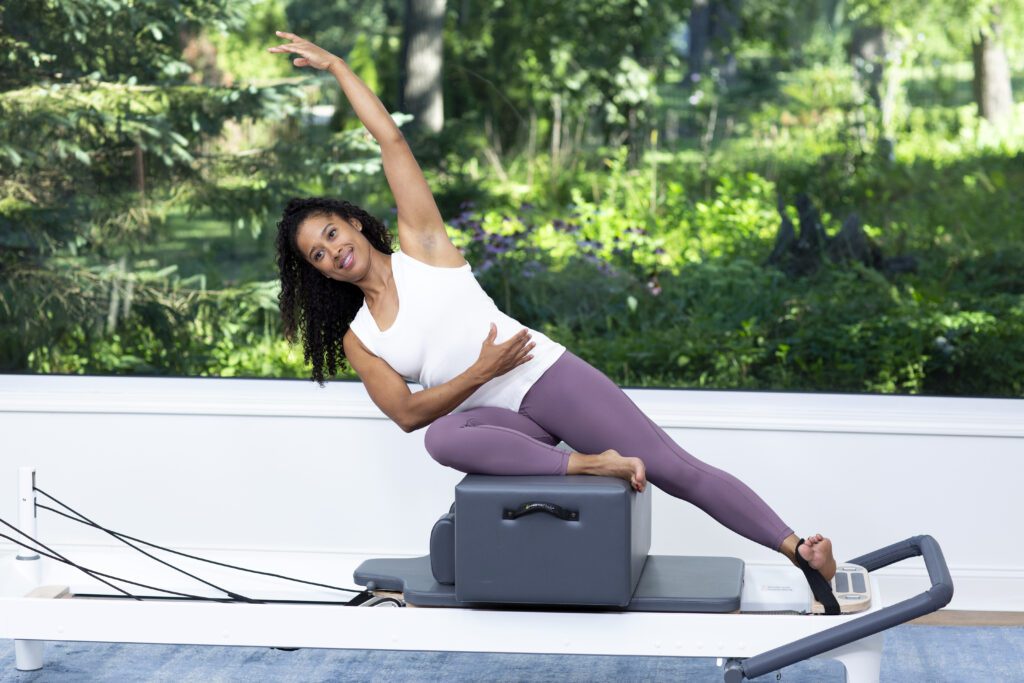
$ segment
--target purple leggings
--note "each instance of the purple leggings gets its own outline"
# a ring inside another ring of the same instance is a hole
[[[638,457],[644,462],[648,481],[676,497],[690,502],[736,533],[776,551],[792,531],[758,495],[733,476],[697,460],[678,445],[640,409],[613,381],[567,349],[527,392],[518,412],[499,407],[478,407],[440,417],[427,428],[424,447],[439,463],[467,473],[510,475],[565,475],[570,453],[555,446],[562,440],[578,453],[596,454],[611,448],[628,457]]]

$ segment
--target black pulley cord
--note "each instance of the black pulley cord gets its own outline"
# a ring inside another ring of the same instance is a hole
[[[49,557],[77,567],[82,571],[119,592],[129,597],[136,597],[117,586],[108,582],[101,578],[99,573],[88,570],[75,564],[56,551],[30,536],[5,520],[0,517],[0,523],[6,526],[22,536],[30,540],[49,553]],[[4,535],[3,537],[13,541],[17,544],[41,554],[38,550],[23,543],[19,542],[8,536]]]
[[[126,540],[116,533],[105,528],[59,501],[40,489],[36,488],[34,490],[80,517],[86,523],[110,535],[149,558],[227,595],[236,600],[244,602],[251,602],[250,598],[230,591],[214,584],[153,555]],[[57,511],[37,503],[36,507],[43,507],[52,511]],[[67,515],[63,516],[74,519]]]
[[[299,579],[269,572],[261,571],[233,565],[204,558],[168,548],[109,529],[100,525],[43,490],[34,486],[34,490],[72,513],[75,517],[37,502],[36,507],[45,509],[71,520],[103,531],[145,555],[190,576],[193,576],[159,559],[129,543],[126,539],[157,549],[191,559],[227,568],[308,585],[340,591],[359,594],[363,591]],[[236,594],[227,591],[196,577],[192,577],[234,597]],[[253,601],[238,595],[237,601]]]
[[[354,593],[362,592],[355,589],[338,587],[331,585],[294,578],[268,572],[246,568],[197,556],[155,544],[123,533],[104,528],[93,522],[85,521],[72,516],[43,504],[37,503],[37,507],[54,513],[75,522],[102,530],[120,539],[127,539],[163,551],[191,559],[231,569],[280,579],[323,588]]]
[[[281,604],[351,606],[357,606],[365,600],[364,592],[373,598],[372,593],[365,591],[347,601],[321,601],[278,599],[260,599],[257,604]],[[74,597],[85,598],[99,598],[124,600],[127,596],[81,593],[76,593]],[[189,601],[193,598],[186,597],[164,596],[141,596],[145,600],[168,601]],[[232,600],[216,598],[209,599],[221,602],[237,602]],[[393,598],[387,599],[396,605],[398,601]]]
[[[167,593],[178,596],[182,599],[221,602],[239,602],[229,598],[216,598],[193,595],[147,585],[94,570],[89,569],[62,556],[50,554],[37,549],[8,535],[0,533],[0,537],[32,551],[42,556],[73,567],[83,572],[122,593],[124,595],[106,595],[102,597],[117,598],[125,598],[138,600],[151,599],[131,594],[116,586],[98,577],[106,577],[111,579],[151,590]],[[9,524],[0,520],[5,524]]]

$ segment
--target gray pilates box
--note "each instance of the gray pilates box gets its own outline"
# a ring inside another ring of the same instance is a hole
[[[467,475],[455,488],[455,504],[432,525],[429,556],[410,558],[377,558],[365,560],[354,572],[354,582],[371,590],[402,592],[407,604],[423,607],[445,607],[558,605],[580,609],[623,609],[635,611],[725,613],[739,611],[745,564],[739,558],[647,555],[651,540],[651,486],[638,494],[622,479],[582,475],[558,476],[503,476]]]
[[[627,481],[614,478],[572,475],[562,477],[540,476],[495,476],[473,475],[465,477],[455,488],[454,543],[454,586],[458,602],[585,605],[626,607],[632,599],[647,560],[651,539],[651,503],[650,486],[641,494],[634,493]]]

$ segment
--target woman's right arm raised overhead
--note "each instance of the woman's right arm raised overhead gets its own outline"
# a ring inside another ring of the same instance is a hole
[[[309,66],[330,72],[337,80],[357,116],[380,146],[384,171],[398,210],[397,218],[399,241],[403,251],[418,260],[440,267],[457,267],[467,262],[448,237],[444,223],[422,171],[402,133],[378,98],[341,58],[292,33],[277,31],[278,35],[292,42],[271,48],[270,52],[289,52],[299,56],[293,60],[296,66]]]
[[[420,261],[442,267],[455,267],[465,264],[465,260],[449,239],[435,202],[421,171],[402,134],[379,99],[349,68],[343,60],[294,34],[278,31],[278,36],[291,42],[270,48],[269,52],[293,54],[295,66],[329,70],[335,76],[359,118],[381,146],[384,170],[398,206],[399,238],[404,252]],[[409,389],[405,379],[384,360],[370,351],[350,328],[343,336],[342,344],[345,356],[362,381],[375,404],[406,432],[414,431],[453,411],[483,384],[530,360],[533,346],[527,329],[496,345],[497,328],[494,324],[482,345],[480,355],[468,369],[448,382],[413,393]]]

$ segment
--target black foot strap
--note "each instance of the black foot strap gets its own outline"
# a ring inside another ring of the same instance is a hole
[[[812,568],[807,561],[799,554],[799,546],[805,543],[805,539],[800,539],[795,552],[796,562],[806,577],[815,599],[824,606],[826,615],[837,615],[841,613],[839,605],[832,590],[830,582],[825,579],[818,570]]]

